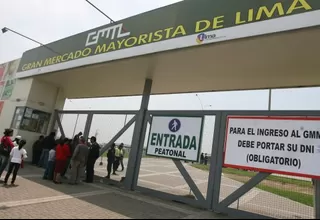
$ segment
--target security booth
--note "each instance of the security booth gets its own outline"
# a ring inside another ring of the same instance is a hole
[[[45,109],[50,115],[49,131],[55,127],[54,121],[60,120],[59,115],[73,113],[61,111],[65,99],[142,95],[140,110],[133,112],[110,112],[96,111],[80,112],[86,116],[85,136],[89,136],[90,126],[95,114],[132,114],[134,119],[126,124],[134,125],[128,168],[124,182],[127,189],[136,191],[144,142],[149,122],[151,127],[147,151],[149,155],[165,156],[174,159],[175,164],[195,195],[195,200],[176,198],[203,207],[225,212],[231,209],[217,209],[218,190],[216,184],[209,186],[221,173],[221,169],[211,170],[207,191],[216,193],[204,198],[185,168],[181,164],[181,160],[198,161],[201,143],[201,128],[205,114],[216,116],[215,131],[226,122],[220,120],[224,112],[156,112],[148,111],[150,94],[164,94],[198,92],[301,87],[317,86],[320,84],[318,55],[320,34],[320,2],[316,0],[288,0],[282,1],[274,0],[264,1],[248,0],[241,2],[200,0],[196,1],[186,0],[174,4],[93,29],[25,52],[21,59],[17,69],[15,87],[11,97],[17,100],[25,100],[21,106],[33,107],[37,110]],[[11,119],[11,113],[19,105],[5,103],[3,116]],[[192,135],[179,134],[187,123],[195,123],[197,130],[192,131]],[[222,158],[217,158],[212,154],[211,164],[221,164]],[[168,140],[169,145],[186,150],[169,150],[164,147]],[[255,179],[261,180],[268,175],[260,174]],[[215,137],[212,143],[223,146]],[[169,199],[170,194],[158,194]],[[110,141],[101,153],[109,147]],[[234,202],[229,200],[224,205]],[[300,113],[296,116],[307,116]],[[58,127],[63,130],[60,122]],[[265,116],[265,112],[259,114]]]

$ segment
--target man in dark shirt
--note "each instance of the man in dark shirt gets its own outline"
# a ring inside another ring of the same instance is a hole
[[[42,142],[44,138],[44,137],[45,136],[41,135],[38,140],[35,141],[32,148],[33,153],[32,158],[32,163],[33,165],[37,165],[40,159],[41,154],[42,150]]]
[[[94,178],[94,166],[97,159],[99,158],[100,154],[100,146],[96,141],[96,137],[92,136],[90,139],[91,144],[89,146],[89,152],[88,159],[86,167],[86,182],[88,183],[92,183]]]
[[[204,159],[204,165],[207,165],[208,163],[208,156],[209,155],[205,154]]]
[[[56,146],[56,142],[55,138],[56,134],[55,132],[51,132],[50,135],[49,135],[43,139],[42,144],[42,151],[38,165],[40,167],[42,167],[46,168],[48,160],[49,152],[52,149]]]
[[[108,151],[107,155],[108,161],[107,166],[108,176],[107,174],[106,178],[110,179],[110,177],[112,169],[112,165],[114,164],[115,160],[115,143],[113,143],[111,147]]]
[[[204,153],[201,153],[200,160],[200,164],[204,164]]]

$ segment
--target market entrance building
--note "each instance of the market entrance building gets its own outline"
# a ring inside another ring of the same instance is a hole
[[[16,75],[15,88],[10,97],[20,103],[4,104],[1,120],[5,126],[10,126],[15,107],[23,105],[51,113],[51,121],[47,127],[52,127],[54,110],[62,110],[65,99],[142,95],[141,107],[135,117],[134,138],[132,142],[133,153],[129,157],[129,174],[126,179],[127,188],[133,189],[140,155],[142,151],[142,142],[144,137],[149,98],[151,94],[162,94],[278,88],[320,86],[319,64],[320,38],[320,2],[316,0],[274,0],[264,1],[248,0],[244,2],[214,1],[206,0],[196,1],[186,0],[180,2],[81,33],[25,52],[20,60]],[[34,138],[36,134],[31,134],[18,130],[18,133]]]

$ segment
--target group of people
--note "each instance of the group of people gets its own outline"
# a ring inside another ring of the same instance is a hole
[[[0,179],[1,177],[3,172],[7,167],[9,163],[9,165],[7,173],[4,179],[4,185],[7,185],[10,175],[13,174],[12,176],[11,185],[14,186],[15,184],[16,177],[21,166],[23,166],[23,160],[27,158],[27,153],[25,149],[23,148],[27,142],[24,140],[19,136],[17,136],[13,142],[11,138],[13,135],[13,129],[5,129],[4,134],[5,135],[1,138],[0,147]]]
[[[200,164],[202,164],[207,165],[208,163],[208,155],[205,153],[206,154],[202,153],[201,152],[200,159]]]
[[[110,179],[111,171],[113,175],[117,175],[116,170],[117,172],[119,167],[121,164],[122,172],[124,169],[123,159],[124,157],[124,145],[122,142],[117,148],[116,145],[113,143],[107,153],[108,162],[107,165],[107,170],[108,174],[107,174],[106,178]]]
[[[50,135],[44,138],[40,137],[38,141],[34,143],[33,148],[33,152],[37,151],[33,160],[34,165],[45,168],[43,179],[52,180],[56,184],[62,184],[62,179],[65,175],[68,169],[70,168],[71,172],[69,184],[74,185],[79,183],[82,175],[84,174],[84,169],[86,172],[86,177],[85,182],[92,183],[94,178],[94,165],[96,161],[100,155],[100,145],[96,142],[96,137],[92,136],[88,142],[85,139],[82,135],[82,132],[79,132],[72,140],[67,138],[61,138],[57,140],[53,139],[56,135],[54,131]],[[41,149],[41,154],[39,150],[39,149]]]
[[[50,180],[57,184],[61,184],[63,178],[68,170],[69,168],[71,172],[69,184],[74,185],[79,183],[82,176],[85,172],[86,177],[84,182],[92,183],[94,178],[94,166],[96,161],[100,155],[100,146],[97,142],[96,137],[92,136],[88,141],[82,136],[82,132],[79,132],[73,139],[63,138],[55,139],[56,135],[55,131],[45,137],[41,135],[37,141],[33,145],[32,149],[33,153],[32,160],[32,164],[41,167],[45,168],[43,179]],[[4,135],[1,139],[0,146],[0,177],[9,164],[8,170],[3,182],[6,185],[11,174],[13,174],[11,184],[14,185],[18,171],[23,166],[23,162],[27,157],[27,153],[24,147],[27,141],[18,136],[12,141],[13,129],[5,129]],[[110,178],[110,174],[117,175],[116,170],[117,172],[120,165],[124,171],[123,157],[124,159],[124,145],[122,142],[118,147],[113,143],[107,154],[108,161],[107,168],[108,173],[106,178]]]

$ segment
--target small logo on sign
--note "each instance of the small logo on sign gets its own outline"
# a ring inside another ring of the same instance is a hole
[[[169,126],[169,130],[172,132],[176,132],[179,131],[181,127],[181,123],[180,120],[176,119],[172,119],[169,123],[168,128]]]
[[[197,34],[196,42],[199,44],[201,44],[205,42],[206,41],[212,41],[217,40],[221,38],[223,38],[226,36],[218,36],[215,34],[208,34],[202,33],[198,35]]]

